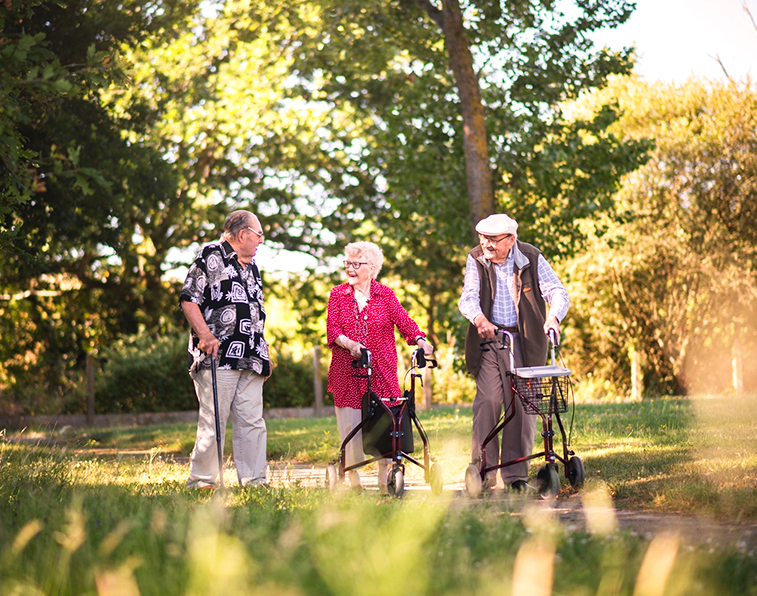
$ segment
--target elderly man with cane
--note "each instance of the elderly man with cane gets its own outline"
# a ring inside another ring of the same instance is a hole
[[[482,341],[493,339],[498,330],[507,330],[513,337],[515,367],[545,365],[548,349],[548,335],[552,330],[556,338],[560,338],[560,323],[568,311],[569,301],[567,292],[551,267],[538,249],[517,239],[518,223],[504,214],[494,214],[480,221],[475,228],[479,236],[479,244],[468,253],[463,290],[457,307],[470,323],[465,342],[466,368],[476,379],[476,393],[473,408],[472,462],[477,463],[481,457],[480,448],[487,435],[498,423],[504,405],[510,402],[510,385],[506,374],[511,366],[506,350],[481,350]],[[521,401],[517,398],[514,402],[515,415],[502,431],[501,455],[497,439],[490,443],[490,462],[506,463],[531,454],[533,450],[536,417],[525,414]],[[505,487],[521,492],[528,488],[528,461],[500,468]],[[484,481],[488,489],[496,486],[496,469]]]
[[[263,240],[263,231],[258,218],[250,212],[241,210],[227,216],[220,241],[211,243],[202,248],[189,270],[179,299],[181,307],[191,326],[189,346],[190,374],[193,380],[199,404],[199,417],[195,444],[190,459],[189,487],[214,489],[220,472],[220,486],[223,487],[222,452],[226,422],[231,414],[233,438],[233,455],[240,486],[254,486],[264,484],[266,479],[266,426],[263,416],[263,383],[271,374],[268,345],[264,337],[265,312],[263,302],[262,280],[254,258],[257,249]]]

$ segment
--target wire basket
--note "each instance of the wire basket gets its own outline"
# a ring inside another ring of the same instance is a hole
[[[549,366],[522,368],[518,368],[512,376],[514,389],[522,401],[527,414],[542,414],[565,413],[568,409],[568,393],[570,389],[570,370],[555,365]]]

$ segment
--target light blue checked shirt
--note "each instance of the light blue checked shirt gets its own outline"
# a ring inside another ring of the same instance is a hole
[[[515,244],[505,260],[502,264],[496,264],[484,259],[485,266],[494,267],[497,281],[496,294],[492,309],[492,324],[513,328],[517,324],[517,315],[515,307],[513,275],[515,251],[522,255]],[[538,258],[538,279],[540,291],[543,298],[549,305],[549,314],[555,316],[561,322],[569,309],[569,299],[567,291],[545,258],[540,254]],[[475,259],[468,254],[465,272],[464,284],[458,307],[461,313],[472,323],[479,314],[483,314],[480,304],[480,280]]]

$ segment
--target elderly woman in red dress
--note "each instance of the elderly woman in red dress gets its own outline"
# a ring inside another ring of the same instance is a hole
[[[346,245],[344,262],[346,282],[332,288],[328,302],[327,325],[327,342],[333,353],[328,375],[328,389],[334,396],[338,431],[341,441],[361,422],[362,395],[367,391],[367,379],[354,377],[356,370],[351,367],[352,360],[361,356],[360,349],[364,347],[370,349],[372,356],[372,391],[380,398],[401,398],[397,374],[398,362],[394,331],[396,327],[408,344],[421,346],[426,354],[431,355],[434,349],[416,323],[401,305],[392,289],[375,281],[383,263],[383,254],[378,246],[369,242],[357,242]],[[346,446],[346,465],[351,465],[364,460],[361,433],[357,433]],[[387,479],[387,461],[379,460],[379,487],[385,491]],[[349,474],[351,486],[360,486],[360,479],[356,470],[351,470]]]

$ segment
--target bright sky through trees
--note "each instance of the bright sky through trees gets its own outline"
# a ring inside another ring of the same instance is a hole
[[[637,7],[628,22],[619,28],[595,36],[596,40],[613,48],[635,44],[638,56],[636,71],[646,79],[682,82],[691,75],[724,80],[725,75],[717,60],[719,58],[731,78],[739,80],[748,75],[757,77],[757,31],[744,8],[744,2],[757,20],[757,0],[636,0]]]

